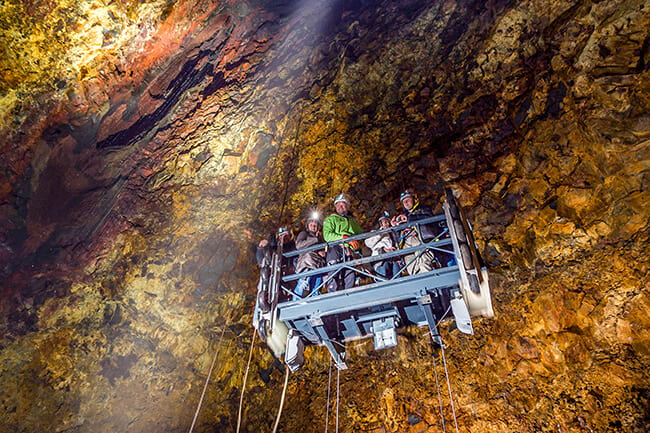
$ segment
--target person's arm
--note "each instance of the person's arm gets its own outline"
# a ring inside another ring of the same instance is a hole
[[[305,231],[301,231],[296,238],[295,242],[296,248],[297,249],[301,249],[303,248],[303,244],[306,240],[307,236],[307,232]]]
[[[382,236],[378,234],[368,238],[364,241],[365,244],[368,248],[373,249],[376,244],[380,241],[381,237]]]
[[[266,239],[259,242],[256,252],[256,259],[258,266],[262,266],[265,256],[268,250],[268,247],[269,243]]]
[[[264,257],[264,251],[262,248],[258,247],[256,253],[256,259],[257,265],[261,267],[263,263]]]
[[[300,250],[316,244],[318,243],[318,238],[315,236],[311,236],[305,231],[301,231],[295,241],[296,249]]]
[[[335,218],[332,216],[330,216],[325,219],[323,226],[323,236],[325,241],[328,242],[339,240],[342,238],[342,235],[338,233]]]
[[[388,236],[384,235],[381,239],[376,245],[375,248],[379,250],[378,253],[381,254],[392,250],[393,248],[391,240]]]
[[[350,227],[353,233],[350,235],[354,235],[363,233],[363,230],[359,224],[354,218],[350,218]]]
[[[363,233],[363,231],[357,221],[352,217],[347,217],[345,222],[343,231],[344,231],[343,237],[348,237]],[[359,240],[353,240],[355,241],[350,241],[347,245],[353,250],[359,250],[361,246]]]

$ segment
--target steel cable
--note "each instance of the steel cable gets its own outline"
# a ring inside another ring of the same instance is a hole
[[[215,352],[203,389],[192,423],[188,433],[192,433],[194,427],[196,423],[200,410],[211,376],[219,351],[223,337],[225,333],[226,328],[226,324],[224,323],[222,331],[219,339],[217,345]]]
[[[435,379],[437,394],[438,399],[443,433],[446,433],[446,428],[442,401],[438,376],[437,371],[437,364],[435,360],[435,351],[432,355],[434,375]]]
[[[276,433],[278,427],[282,412],[286,394],[286,392],[288,385],[288,381],[290,372],[288,368],[286,366],[285,369],[285,379],[282,392],[280,404],[278,411],[278,412],[272,433]]]
[[[339,429],[339,411],[340,391],[340,371],[337,367],[337,383],[336,404],[336,427],[335,432],[338,433]]]
[[[249,355],[244,377],[240,398],[237,425],[236,432],[239,433],[241,425],[242,410],[243,404],[244,393],[246,385],[253,353],[254,344],[257,331],[254,329],[253,335],[250,346]]]
[[[328,433],[329,419],[330,394],[331,384],[332,361],[331,357],[330,356],[329,361],[330,359],[329,365],[328,380],[327,395],[325,419],[325,433]]]
[[[450,380],[447,366],[445,354],[444,349],[444,344],[441,348],[441,355],[443,362],[444,369],[446,378],[452,412],[456,433],[459,432],[456,415],[455,411],[455,407],[450,384]]]

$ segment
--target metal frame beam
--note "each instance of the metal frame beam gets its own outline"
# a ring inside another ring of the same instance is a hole
[[[440,335],[437,328],[437,323],[435,314],[433,309],[431,297],[427,294],[417,298],[417,303],[421,308],[426,318],[428,325],[431,337],[433,342],[439,346],[443,348],[443,343]]]
[[[335,363],[336,368],[340,370],[348,369],[344,361],[345,355],[345,351],[340,351],[334,346],[333,341],[328,335],[323,322],[320,317],[312,317],[308,321],[314,332],[318,336],[320,340],[327,348]]]
[[[444,250],[437,247],[453,244],[451,238],[438,240],[435,239],[423,244],[386,253],[380,255],[370,256],[358,259],[347,261],[324,267],[296,274],[287,275],[282,278],[283,283],[320,274],[326,274],[332,271],[338,270],[343,267],[351,268],[360,265],[389,259],[407,255],[423,250],[437,250],[454,255],[454,250]],[[306,250],[299,250],[302,252]]]
[[[383,281],[367,285],[295,301],[286,302],[278,305],[279,319],[285,321],[318,316],[322,317],[334,314],[396,302],[402,300],[416,298],[422,295],[423,290],[450,287],[457,285],[459,275],[457,265],[428,272],[409,276],[394,280]]]

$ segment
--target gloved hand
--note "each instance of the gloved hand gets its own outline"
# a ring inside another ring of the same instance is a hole
[[[359,241],[352,241],[343,245],[347,247],[350,249],[355,251],[359,249],[360,248]],[[349,237],[348,235],[343,235],[342,238],[345,239]]]

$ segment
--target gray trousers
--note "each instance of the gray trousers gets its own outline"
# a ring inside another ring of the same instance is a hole
[[[434,264],[435,256],[431,250],[426,250],[425,252],[419,251],[414,254],[404,256],[405,263],[411,262],[407,267],[407,272],[411,275],[430,271],[435,268]],[[417,236],[410,236],[404,240],[404,248],[412,247],[420,245],[422,244]],[[419,253],[420,255],[417,259],[413,260]]]

